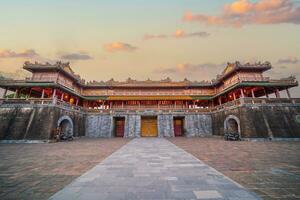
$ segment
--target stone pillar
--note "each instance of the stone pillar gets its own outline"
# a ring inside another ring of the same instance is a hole
[[[141,116],[139,115],[134,115],[130,114],[125,117],[125,125],[124,136],[125,138],[129,138],[140,137],[141,135]]]
[[[168,114],[169,115],[162,114],[160,115],[158,115],[157,124],[158,122],[158,137],[174,137],[174,131],[173,120],[173,116]]]
[[[62,91],[61,98],[60,100],[63,101],[64,95],[64,93]]]
[[[235,92],[233,92],[233,96],[234,100],[236,100],[236,96]]]
[[[221,97],[220,95],[218,98],[219,105],[221,105],[222,104]]]
[[[76,106],[78,106],[79,99],[77,97],[76,100]]]

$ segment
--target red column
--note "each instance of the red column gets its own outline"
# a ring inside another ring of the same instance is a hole
[[[255,98],[254,89],[252,88],[251,90],[252,98]]]
[[[53,90],[52,98],[55,98],[56,96],[56,89]]]
[[[244,98],[245,96],[244,95],[243,88],[240,89],[241,95],[241,97]]]
[[[42,94],[41,98],[43,99],[45,94],[44,87],[42,90]]]
[[[56,104],[56,89],[53,90],[52,99],[52,103],[55,104]]]

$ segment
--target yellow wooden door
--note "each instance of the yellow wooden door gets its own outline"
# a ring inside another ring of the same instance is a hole
[[[142,118],[141,127],[141,136],[144,137],[157,137],[158,133],[157,128],[157,119],[155,118],[144,118],[143,120]]]

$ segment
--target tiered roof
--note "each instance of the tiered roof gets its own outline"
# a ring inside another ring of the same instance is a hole
[[[90,81],[86,83],[80,76],[74,73],[70,66],[69,62],[65,63],[57,62],[54,64],[47,63],[43,64],[35,62],[36,63],[25,62],[23,68],[31,72],[40,71],[54,70],[62,72],[73,79],[77,83],[84,87],[200,87],[198,86],[205,87],[214,86],[219,84],[225,79],[235,73],[241,70],[246,71],[255,71],[262,72],[268,70],[272,68],[270,62],[266,62],[262,63],[260,62],[252,64],[248,63],[242,65],[239,61],[232,63],[228,63],[221,75],[217,75],[216,79],[209,81],[192,81],[185,79],[182,81],[173,81],[169,78],[164,79],[159,81],[151,80],[150,79],[143,81],[134,80],[129,78],[125,81],[116,81],[113,79],[106,81]]]

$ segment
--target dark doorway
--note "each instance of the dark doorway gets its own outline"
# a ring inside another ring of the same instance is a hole
[[[238,128],[238,124],[236,120],[232,118],[230,118],[227,123],[227,131],[231,133],[234,133],[238,134],[239,132]]]
[[[183,129],[184,123],[184,118],[182,117],[174,117],[173,123],[174,125],[174,133],[175,137],[179,137],[184,135],[184,127]]]
[[[123,117],[117,117],[119,118],[115,118],[115,136],[118,137],[124,137],[125,123],[125,118]]]
[[[60,136],[58,137],[64,137],[68,138],[73,137],[73,127],[74,127],[72,119],[68,116],[64,116],[60,117],[57,123],[57,126],[59,133]]]

